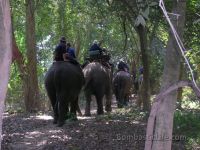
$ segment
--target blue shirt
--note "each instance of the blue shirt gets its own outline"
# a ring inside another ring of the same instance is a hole
[[[75,53],[75,49],[70,47],[68,48],[67,49],[67,53],[68,53],[70,57],[75,58],[76,58]]]

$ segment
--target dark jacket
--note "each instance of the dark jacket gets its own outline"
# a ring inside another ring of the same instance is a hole
[[[121,70],[126,71],[126,68],[128,72],[129,70],[129,68],[127,64],[122,61],[120,61],[118,65],[118,70]]]
[[[66,44],[62,43],[59,43],[59,44],[56,48],[54,52],[54,60],[57,61],[64,61],[63,56],[64,53],[66,53]]]
[[[102,50],[98,44],[93,44],[89,50],[89,51]]]
[[[143,74],[144,70],[143,67],[140,67],[139,69],[139,73],[142,74]]]

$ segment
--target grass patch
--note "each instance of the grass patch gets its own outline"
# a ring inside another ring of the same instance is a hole
[[[200,146],[200,110],[198,111],[181,111],[179,110],[175,112],[174,119],[174,124],[173,133],[176,135],[181,135],[186,137],[185,146],[188,150],[196,148]]]
[[[107,121],[112,120],[117,120],[119,119],[123,121],[124,120],[129,120],[142,121],[146,119],[147,114],[146,112],[142,112],[138,109],[134,107],[128,107],[124,108],[117,109],[113,112],[111,113],[107,113],[103,115],[97,116],[96,119],[98,121],[102,120],[103,122],[103,120]]]

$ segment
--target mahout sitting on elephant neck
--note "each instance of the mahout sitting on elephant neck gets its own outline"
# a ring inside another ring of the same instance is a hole
[[[82,68],[86,67],[89,63],[96,62],[100,63],[101,64],[109,69],[111,69],[111,66],[112,68],[110,61],[109,63],[110,57],[110,55],[102,55],[98,58],[93,59],[95,58],[89,58],[91,57],[86,58],[86,59],[85,63],[81,66]]]

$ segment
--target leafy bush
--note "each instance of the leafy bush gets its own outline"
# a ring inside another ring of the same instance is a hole
[[[173,130],[175,135],[182,135],[186,137],[185,145],[187,149],[191,149],[195,147],[197,147],[197,145],[200,145],[200,111],[177,111],[175,112],[174,121],[174,126]]]

